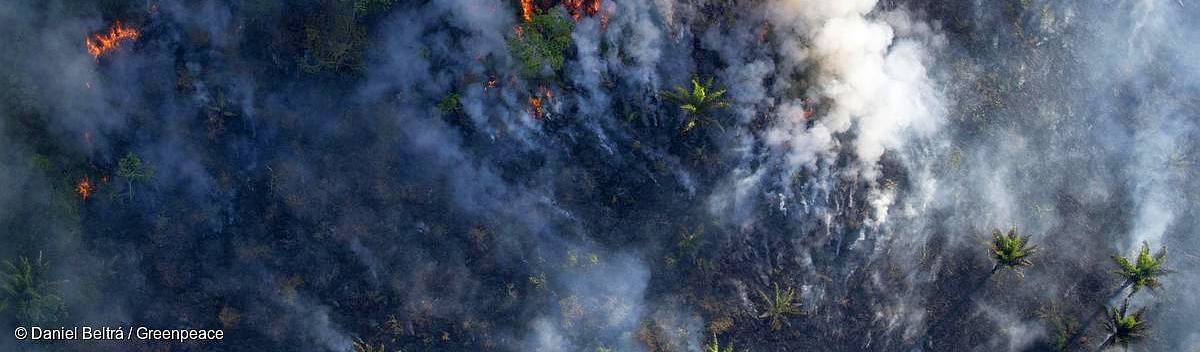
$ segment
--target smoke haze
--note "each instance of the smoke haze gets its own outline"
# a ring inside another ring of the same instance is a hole
[[[740,351],[1095,350],[1108,336],[1100,306],[1119,305],[1126,292],[1111,256],[1169,247],[1162,289],[1141,288],[1128,302],[1145,310],[1150,332],[1130,348],[1151,351],[1193,351],[1200,347],[1200,241],[1197,237],[1197,115],[1200,111],[1200,4],[1188,0],[1000,1],[849,0],[420,0],[219,0],[15,1],[0,3],[0,93],[0,260],[44,257],[48,263],[38,317],[12,306],[0,312],[2,326],[111,326],[224,329],[225,341],[34,342],[0,338],[1,350],[353,351],[357,342],[406,351],[699,351],[715,339]],[[992,231],[1015,228],[1040,248],[1022,274],[992,270],[987,248]],[[664,93],[710,80],[727,105],[689,114]],[[121,22],[139,34],[94,57],[85,45]],[[801,309],[772,323],[769,298],[790,288]]]

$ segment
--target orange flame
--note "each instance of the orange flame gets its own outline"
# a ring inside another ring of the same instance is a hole
[[[525,22],[529,22],[532,21],[532,0],[520,0],[520,4],[522,9],[522,16]]]
[[[82,196],[82,199],[86,201],[89,197],[94,188],[89,179],[85,176],[75,187],[75,191]]]
[[[592,16],[600,14],[601,26],[607,25],[608,19],[607,14],[601,11],[602,0],[565,0],[564,4],[571,15],[572,19],[577,22],[584,16]]]
[[[539,119],[542,117],[543,113],[542,107],[542,103],[540,98],[536,96],[532,96],[528,99],[531,106],[531,115],[535,118]]]
[[[486,83],[485,90],[488,89],[496,88],[497,82],[498,81],[494,78],[490,78]]]
[[[583,0],[566,0],[564,3],[571,15],[573,20],[577,22],[579,21],[581,17],[580,9]]]
[[[136,29],[123,26],[119,21],[115,21],[112,27],[105,33],[98,33],[85,38],[85,42],[88,51],[93,57],[97,59],[102,55],[118,48],[121,41],[130,40],[135,40],[141,35]]]

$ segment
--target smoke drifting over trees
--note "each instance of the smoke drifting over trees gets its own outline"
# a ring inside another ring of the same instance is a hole
[[[249,0],[15,1],[0,2],[0,144],[0,225],[0,278],[0,301],[1,326],[139,326],[225,330],[222,342],[0,340],[0,350],[121,351],[343,351],[382,346],[388,351],[689,351],[718,350],[1021,351],[1094,350],[1107,341],[1128,341],[1131,350],[1193,351],[1200,347],[1200,241],[1198,237],[1197,116],[1200,112],[1200,3],[1171,0],[1056,1],[784,0]],[[1143,247],[1150,258],[1164,252],[1152,289],[1130,288]],[[1145,325],[1141,339],[1115,334],[1125,308]],[[1021,270],[999,270],[1005,259]]]

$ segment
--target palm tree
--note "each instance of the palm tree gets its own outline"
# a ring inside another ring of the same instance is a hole
[[[1145,308],[1138,309],[1131,314],[1127,314],[1128,304],[1128,299],[1125,299],[1119,309],[1116,307],[1109,307],[1108,318],[1104,325],[1105,329],[1110,335],[1100,346],[1101,350],[1102,348],[1118,345],[1128,350],[1128,345],[1144,337],[1147,326],[1141,317],[1144,313]]]
[[[759,292],[764,301],[765,311],[759,318],[769,318],[772,328],[776,330],[780,329],[782,324],[787,322],[787,317],[791,315],[796,315],[803,314],[798,296],[792,288],[781,289],[778,284],[774,284],[774,295],[770,296],[764,292],[760,291]]]
[[[1126,281],[1123,286],[1132,286],[1132,290],[1127,297],[1131,296],[1141,288],[1146,287],[1156,291],[1161,285],[1160,278],[1165,275],[1175,271],[1168,269],[1163,266],[1167,254],[1165,245],[1158,252],[1151,256],[1148,244],[1144,242],[1142,247],[1137,254],[1132,263],[1126,258],[1119,256],[1112,256],[1112,258],[1120,268],[1112,272],[1122,275]]]
[[[716,124],[723,132],[724,130],[719,121],[709,116],[712,110],[728,107],[728,103],[720,98],[726,93],[726,89],[719,89],[713,90],[712,85],[713,81],[711,77],[702,84],[698,78],[692,78],[692,88],[690,92],[683,87],[677,86],[674,92],[667,91],[662,94],[666,99],[675,103],[688,114],[683,129],[684,133],[702,124]]]
[[[993,274],[1003,267],[1007,267],[1012,268],[1018,275],[1022,275],[1020,268],[1025,267],[1034,265],[1028,258],[1038,250],[1037,245],[1029,245],[1029,236],[1021,236],[1017,233],[1017,229],[1014,227],[1006,233],[999,230],[994,230],[992,234],[993,240],[991,241],[989,250],[995,264],[991,272]]]
[[[6,311],[10,307],[14,308],[14,315],[18,320],[29,323],[45,322],[54,319],[62,310],[62,299],[55,295],[49,293],[58,282],[47,281],[45,277],[48,270],[48,264],[43,261],[40,252],[38,258],[32,262],[27,257],[21,257],[15,265],[12,261],[4,261],[3,277],[0,281],[0,312]]]

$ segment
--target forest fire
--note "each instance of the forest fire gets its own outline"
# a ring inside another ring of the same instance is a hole
[[[602,25],[607,25],[607,15],[601,11],[602,0],[566,0],[564,3],[572,17],[573,20],[577,22],[584,16],[593,16],[600,13],[600,20]]]
[[[520,4],[522,9],[522,15],[524,22],[528,22],[532,21],[532,0],[520,0]]]
[[[135,28],[123,26],[119,21],[115,21],[113,25],[107,32],[103,33],[94,34],[86,38],[85,42],[88,52],[96,59],[104,54],[119,48],[122,41],[136,40],[141,35]]]
[[[530,112],[532,117],[536,119],[541,119],[543,115],[543,111],[541,98],[536,96],[530,96],[529,101],[531,108]]]
[[[85,201],[87,200],[94,189],[94,186],[86,176],[75,186],[75,191],[83,197],[81,198]]]

